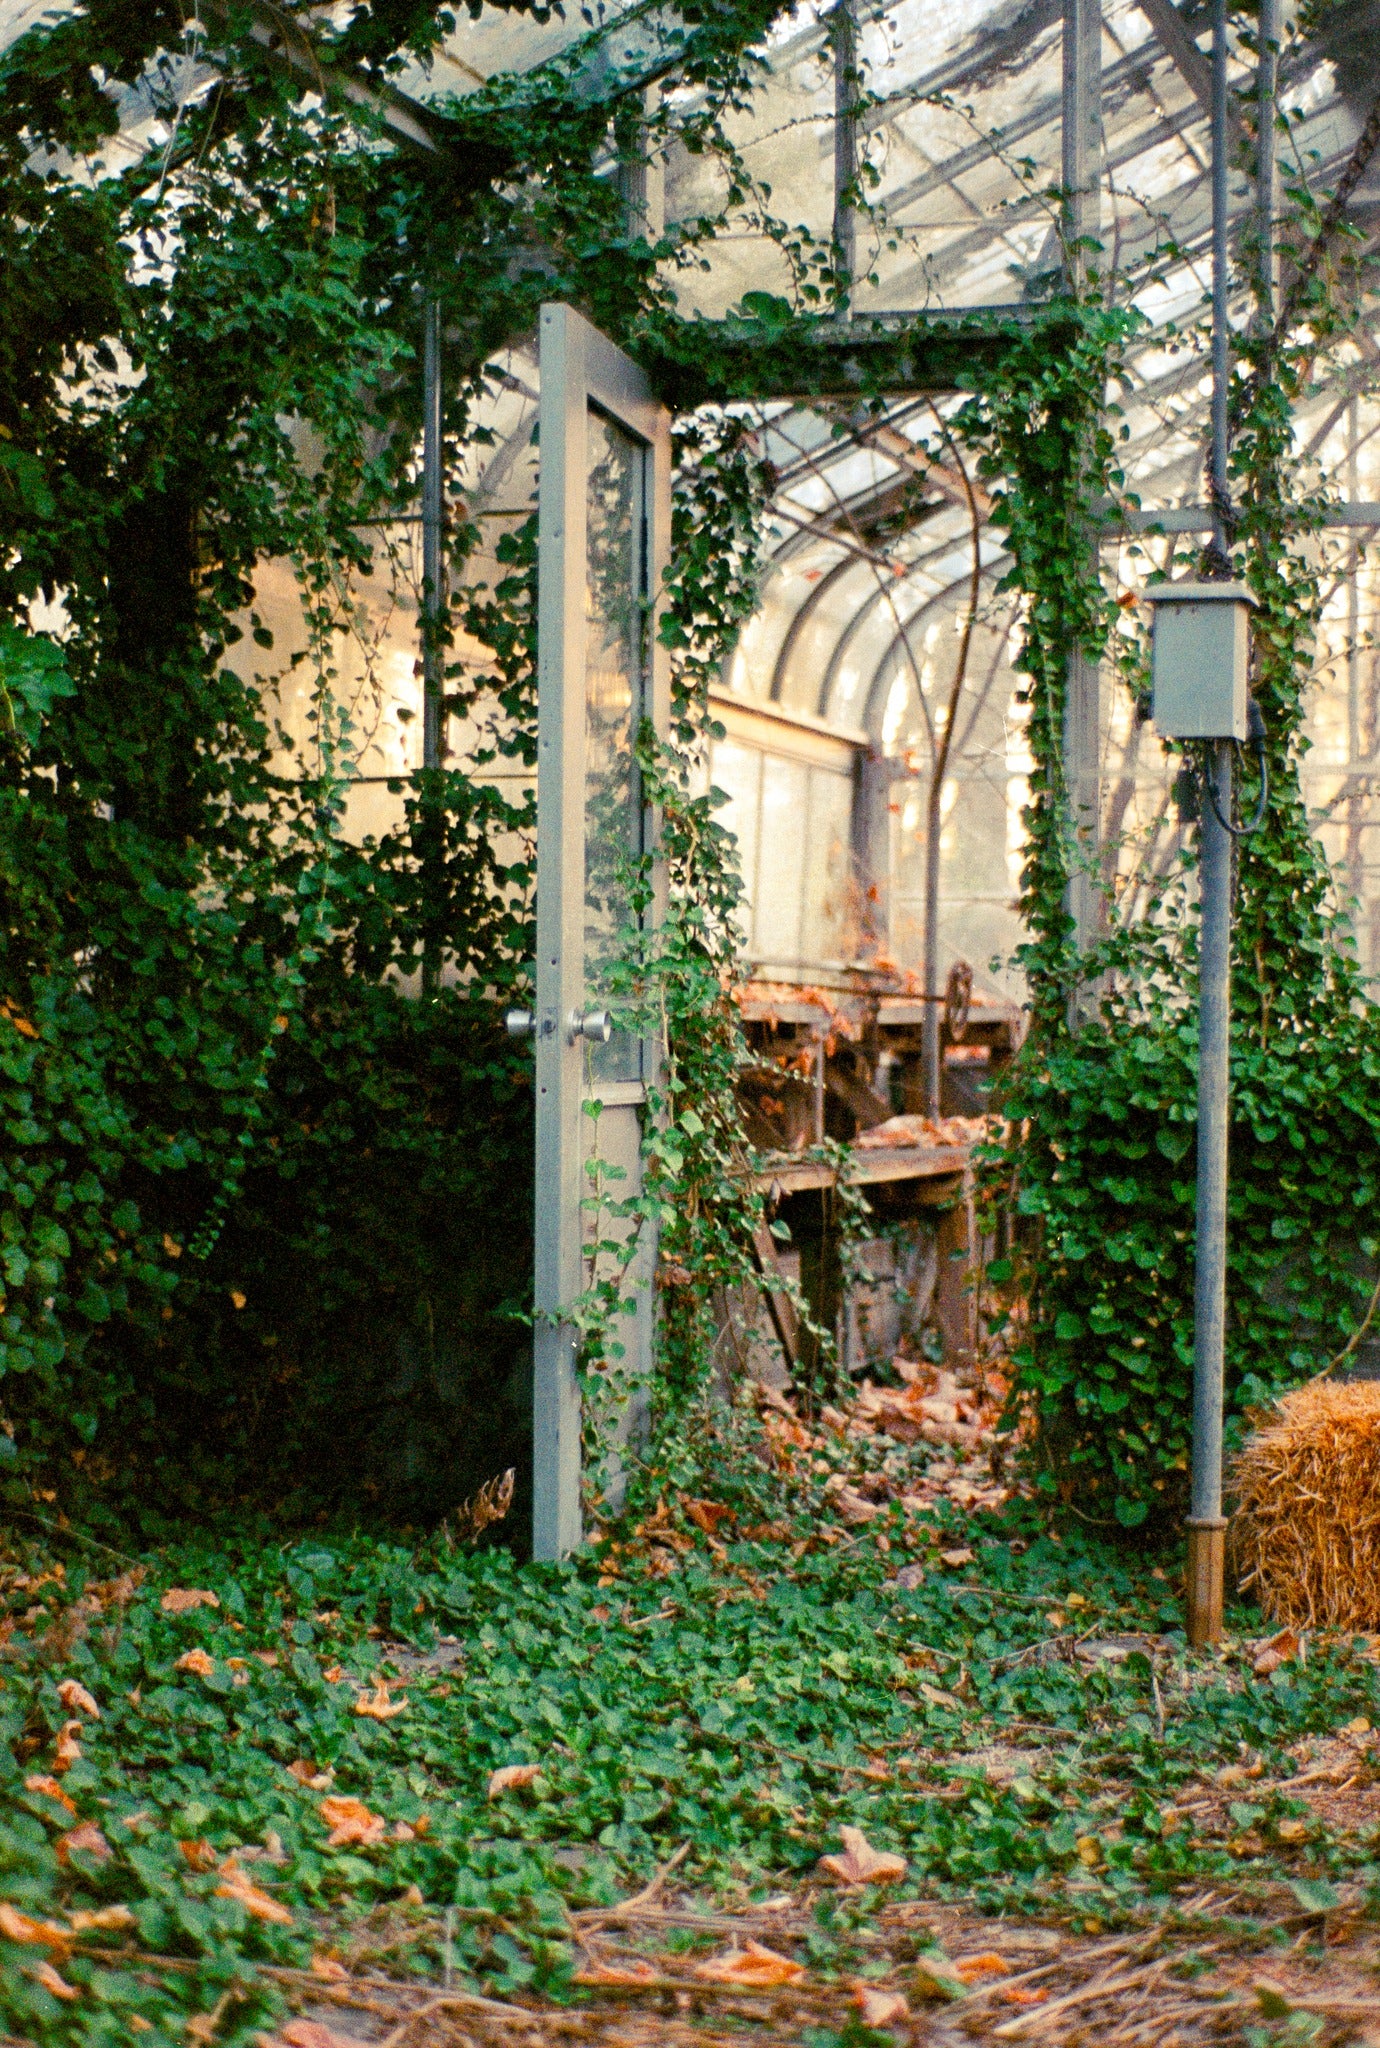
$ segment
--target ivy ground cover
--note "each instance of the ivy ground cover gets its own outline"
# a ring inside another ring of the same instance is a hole
[[[1310,1642],[1259,1655],[1260,1618],[1242,1612],[1220,1656],[1189,1657],[1166,1564],[1036,1522],[1023,1504],[965,1521],[892,1509],[857,1531],[831,1520],[825,1473],[781,1521],[749,1528],[729,1504],[663,1497],[633,1530],[562,1567],[518,1565],[508,1553],[414,1549],[362,1536],[193,1542],[126,1565],[97,1553],[14,1552],[5,1570],[0,1677],[0,1969],[6,2031],[27,2040],[179,2040],[214,2013],[209,2042],[253,2038],[283,2006],[280,1967],[332,1973],[364,1962],[507,1996],[585,1999],[571,1913],[619,1899],[681,1851],[678,1884],[740,1906],[810,1884],[849,1826],[906,1865],[885,1894],[1047,1917],[1092,1935],[1166,1913],[1208,1887],[1248,1916],[1281,1896],[1295,1915],[1366,1911],[1380,1860],[1365,1818],[1309,1802],[1300,1760],[1340,1748],[1366,1782],[1371,1724],[1380,1724],[1380,1674],[1366,1641]],[[824,1886],[806,1945],[827,1972],[842,1896]],[[845,1892],[854,1918],[879,1896],[867,1885]]]

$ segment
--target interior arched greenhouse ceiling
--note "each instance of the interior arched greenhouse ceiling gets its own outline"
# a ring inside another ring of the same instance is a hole
[[[860,758],[881,762],[891,840],[888,952],[905,966],[919,961],[924,806],[937,714],[951,680],[979,513],[982,605],[957,716],[944,805],[939,965],[961,952],[991,981],[1019,987],[1005,960],[1021,936],[1015,907],[1028,762],[1002,531],[985,520],[986,495],[944,433],[958,397],[906,397],[864,420],[845,402],[748,406],[778,480],[761,606],[725,671],[720,701],[730,729],[712,764],[748,874],[748,950],[764,968],[808,971],[848,962],[847,806]],[[1057,201],[1069,87],[1062,0],[848,0],[857,152],[869,204],[857,213],[853,319],[1039,303],[1058,273]],[[1210,378],[1206,318],[1210,233],[1208,8],[1169,0],[1104,0],[1082,74],[1097,175],[1095,266],[1108,297],[1146,316],[1115,391],[1126,486],[1143,508],[1104,548],[1105,577],[1132,592],[1200,535]],[[1320,541],[1328,592],[1304,774],[1306,795],[1354,916],[1363,963],[1380,975],[1380,685],[1371,543],[1380,488],[1375,305],[1366,304],[1354,340],[1309,391],[1296,419],[1296,446],[1332,488],[1337,519]],[[759,87],[727,124],[759,193],[725,217],[701,264],[667,271],[683,313],[722,317],[752,292],[789,293],[787,264],[754,207],[828,238],[837,217],[840,8],[809,5],[781,11],[763,48]],[[394,128],[497,77],[568,58],[577,92],[646,68],[674,95],[675,12],[646,5],[538,17],[491,7],[458,19],[439,54],[392,80]],[[1325,196],[1348,163],[1380,91],[1380,3],[1338,0],[1305,35],[1286,18],[1280,56],[1281,172]],[[1098,795],[1109,882],[1134,893],[1179,847],[1171,764],[1122,691],[1104,677],[1097,714]],[[420,766],[414,573],[377,598],[375,645],[358,674],[372,707],[352,820],[360,830],[384,823],[385,777]],[[447,480],[489,537],[471,573],[488,574],[495,535],[530,506],[538,370],[533,352],[519,343],[501,366],[489,417],[496,444],[468,452]],[[186,48],[138,87],[120,87],[121,149],[137,156],[166,145],[170,102],[209,89],[213,30],[189,12]],[[632,201],[666,232],[725,205],[719,160],[673,146],[639,184]],[[1231,20],[1232,127],[1243,134],[1255,81],[1250,14]],[[1380,153],[1354,190],[1349,216],[1369,242],[1380,224]],[[1256,203],[1242,148],[1229,184],[1237,241]],[[35,0],[0,3],[5,43],[52,14]],[[351,9],[303,8],[296,18],[326,39]],[[826,808],[811,820],[799,771],[809,760]]]

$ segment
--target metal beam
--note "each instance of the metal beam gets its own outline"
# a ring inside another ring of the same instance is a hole
[[[1080,296],[1087,288],[1100,232],[1103,140],[1101,39],[1102,19],[1101,0],[1064,0],[1061,137],[1062,153],[1064,268],[1069,293]],[[1065,906],[1074,923],[1073,940],[1081,956],[1096,942],[1100,929],[1101,698],[1099,658],[1078,645],[1069,650],[1066,672],[1062,753],[1076,864],[1067,886]]]
[[[1172,0],[1136,0],[1136,5],[1205,112],[1212,115],[1212,64],[1192,36]],[[1227,119],[1238,139],[1249,144],[1255,139],[1235,94],[1229,91],[1227,98]]]

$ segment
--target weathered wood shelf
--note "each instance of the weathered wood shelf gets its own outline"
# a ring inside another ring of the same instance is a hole
[[[883,1147],[855,1149],[846,1176],[851,1185],[869,1185],[917,1180],[961,1182],[973,1154],[971,1145],[935,1147]],[[839,1175],[828,1161],[785,1155],[762,1163],[754,1177],[755,1185],[775,1198],[835,1184]]]

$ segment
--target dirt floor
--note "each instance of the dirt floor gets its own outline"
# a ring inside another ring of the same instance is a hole
[[[1288,1887],[1248,1896],[1207,1893],[1181,1900],[1159,1923],[1105,1935],[984,1917],[957,1906],[911,1902],[882,1909],[848,1935],[849,1968],[835,1948],[827,1975],[802,1962],[819,1927],[810,1891],[730,1914],[664,1893],[575,1918],[585,2002],[579,2007],[512,2003],[403,1983],[368,1969],[326,1985],[301,1973],[280,1973],[301,2015],[281,2030],[291,2048],[335,2048],[343,2041],[418,2048],[444,2043],[523,2048],[549,2042],[640,2044],[790,2043],[815,2048],[882,2048],[889,2043],[1031,2042],[1155,2048],[1201,2043],[1380,2043],[1380,1939],[1358,1900],[1323,1914],[1303,1912]]]

